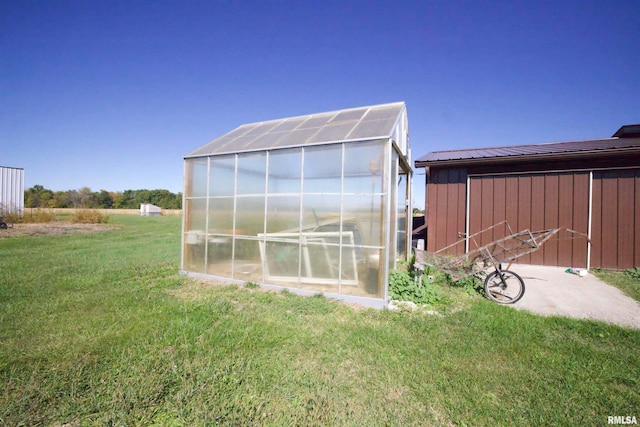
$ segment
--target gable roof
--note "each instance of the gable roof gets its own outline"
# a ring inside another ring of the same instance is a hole
[[[415,167],[438,166],[450,166],[474,163],[484,163],[500,161],[531,160],[559,159],[565,157],[578,157],[595,154],[622,153],[629,152],[640,153],[640,137],[630,137],[626,136],[592,140],[561,142],[523,145],[496,147],[479,148],[459,150],[435,151],[419,158],[415,162]],[[640,131],[640,125],[632,125],[627,128],[637,126]],[[625,126],[613,135],[619,134]],[[631,133],[631,129],[627,129],[627,134]]]
[[[207,144],[186,155],[185,158],[254,151],[277,148],[295,147],[353,140],[367,140],[391,137],[395,126],[406,109],[404,101],[395,103],[385,104],[326,112],[255,123],[245,124],[213,140]]]

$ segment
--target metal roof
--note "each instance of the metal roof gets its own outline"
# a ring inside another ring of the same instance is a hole
[[[605,139],[548,143],[512,146],[481,148],[432,152],[415,160],[415,167],[438,166],[507,160],[523,160],[546,159],[552,158],[557,159],[561,157],[599,153],[603,154],[614,150],[618,152],[622,150],[640,151],[640,138],[607,138]]]
[[[614,137],[624,138],[633,137],[640,137],[640,124],[634,124],[632,125],[625,125],[620,128],[613,136]]]
[[[391,137],[395,126],[406,108],[404,102],[392,103],[327,112],[255,123],[245,124],[215,139],[185,156],[186,158],[280,148],[331,143],[336,142],[356,140],[367,140]]]

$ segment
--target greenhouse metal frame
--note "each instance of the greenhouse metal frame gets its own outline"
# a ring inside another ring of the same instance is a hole
[[[410,253],[411,195],[412,175],[406,106],[400,102],[248,124],[241,126],[184,157],[183,235],[181,271],[189,275],[239,283],[253,282],[268,288],[285,288],[301,294],[322,293],[327,296],[375,307],[386,306],[389,270]]]

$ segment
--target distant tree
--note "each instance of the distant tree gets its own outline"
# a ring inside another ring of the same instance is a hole
[[[56,205],[52,207],[59,208],[67,208],[72,207],[72,204],[69,197],[69,191],[55,191],[53,197],[54,205]]]
[[[50,207],[49,201],[53,198],[53,192],[50,190],[45,188],[41,185],[34,185],[34,186],[24,191],[24,197],[25,201],[24,203],[26,208],[43,208]]]
[[[96,194],[92,192],[89,187],[84,187],[79,190],[80,207],[85,208],[98,208],[98,198]]]
[[[136,196],[135,198],[137,203],[136,204],[136,208],[137,206],[138,208],[141,203],[152,203],[152,199],[150,190],[146,189],[140,189],[135,192]]]
[[[134,190],[125,190],[122,194],[120,199],[116,207],[120,209],[135,209],[139,208],[139,202],[136,201],[136,195]]]
[[[182,195],[172,193],[167,190],[156,190],[149,190],[149,202],[160,207],[164,209],[180,209],[181,205]]]
[[[96,195],[96,199],[98,206],[99,207],[105,209],[109,209],[113,207],[113,199],[109,192],[105,190],[100,190],[100,192]]]
[[[81,206],[81,200],[79,192],[76,190],[68,190],[66,193],[67,203],[67,207],[70,208],[80,208]]]
[[[162,189],[150,190],[146,189],[134,190],[126,190],[122,192],[110,192],[103,190],[93,193],[89,187],[84,187],[77,190],[58,191],[54,192],[39,185],[35,185],[25,191],[25,207],[30,208],[46,207],[51,208],[99,208],[108,209],[112,208],[123,209],[138,209],[141,203],[150,203],[165,209],[182,209],[182,193],[175,193]]]
[[[110,197],[111,195],[112,201],[112,207],[117,207],[122,197],[122,193],[120,192],[109,192]]]

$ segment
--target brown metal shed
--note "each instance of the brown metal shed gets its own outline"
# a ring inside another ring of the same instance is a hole
[[[566,227],[590,236],[591,246],[583,239],[564,239],[567,235],[550,240],[539,250],[517,260],[521,263],[582,268],[599,268],[622,269],[640,266],[640,125],[622,126],[611,138],[595,140],[461,150],[432,152],[416,160],[415,167],[426,169],[426,199],[427,251],[435,251],[460,240],[463,233],[470,235],[507,219],[514,232],[525,229],[536,230]],[[505,235],[505,229],[495,229],[481,234],[479,244],[486,244]],[[464,245],[455,245],[458,252],[465,251]]]

